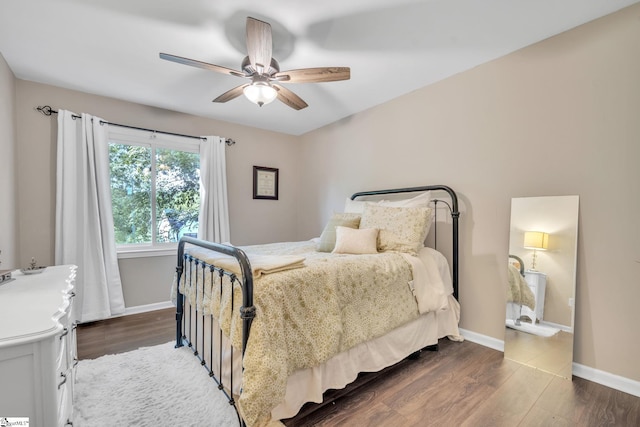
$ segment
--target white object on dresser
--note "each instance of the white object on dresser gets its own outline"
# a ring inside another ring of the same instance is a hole
[[[30,427],[43,427],[72,425],[74,368],[76,361],[75,325],[72,311],[76,265],[48,267],[42,274],[24,275],[18,271],[14,272],[14,281],[0,287],[0,395],[0,417],[28,417]]]
[[[532,311],[527,307],[523,305],[521,315],[525,315],[531,318],[533,324],[543,319],[547,275],[538,271],[530,270],[525,270],[525,280],[535,297],[535,311]]]

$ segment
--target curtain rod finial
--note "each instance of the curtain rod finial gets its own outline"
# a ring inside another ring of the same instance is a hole
[[[36,107],[36,110],[47,116],[51,116],[53,114],[57,113],[57,111],[53,110],[51,106],[46,105],[44,106],[40,106]]]
[[[230,138],[226,138],[225,141],[226,145],[229,146],[235,145],[236,141]]]

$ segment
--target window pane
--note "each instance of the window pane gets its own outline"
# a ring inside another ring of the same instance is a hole
[[[156,149],[156,226],[158,242],[176,242],[185,234],[193,236],[197,236],[199,205],[200,201],[199,192],[199,154],[169,149]]]
[[[112,205],[116,244],[129,244],[150,243],[152,238],[151,227],[151,147],[120,144],[109,144],[110,160]]]

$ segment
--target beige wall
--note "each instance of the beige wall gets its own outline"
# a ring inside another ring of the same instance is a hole
[[[636,222],[640,215],[640,37],[640,4],[629,8],[333,124],[303,136],[302,164],[307,165],[303,186],[311,192],[301,195],[300,237],[316,235],[333,209],[341,209],[346,195],[358,190],[427,184],[448,184],[458,191],[461,198],[461,280],[462,328],[503,340],[510,201],[512,197],[579,194],[580,212],[576,314],[575,362],[639,381],[640,342],[633,332],[640,319],[637,303],[640,299],[640,230]]]
[[[2,55],[0,53],[0,251],[3,251],[0,255],[0,269],[15,269],[18,249],[16,228],[16,206],[15,202],[16,192],[15,167],[15,143],[16,139],[15,122],[15,105],[16,101],[15,78]]]
[[[342,209],[345,197],[357,190],[440,183],[450,185],[459,192],[461,207],[461,277],[462,328],[502,340],[510,202],[512,197],[579,194],[580,202],[575,362],[640,381],[637,362],[640,358],[640,342],[634,338],[633,329],[640,320],[638,278],[640,274],[639,198],[640,112],[640,4],[622,11],[297,138],[18,80],[16,97],[19,234],[19,261],[23,263],[36,255],[44,264],[53,261],[53,201],[56,123],[33,110],[36,105],[46,105],[99,115],[110,121],[191,134],[216,134],[234,138],[239,144],[227,150],[233,242],[239,244],[317,237],[332,210]],[[121,261],[127,307],[166,300],[165,272],[173,271],[172,257]],[[281,200],[277,202],[251,200],[251,165],[280,167]],[[0,63],[0,91],[11,89],[12,79]],[[12,151],[11,143],[0,142],[1,154]],[[156,272],[154,276],[141,276],[139,267]],[[12,120],[9,113],[0,110],[0,121]],[[12,226],[0,223],[2,236]]]
[[[296,137],[179,113],[21,80],[17,80],[17,101],[16,105],[17,135],[18,209],[20,213],[18,223],[20,246],[18,261],[23,266],[34,256],[45,266],[54,262],[55,178],[57,116],[47,117],[35,110],[36,106],[48,105],[77,112],[85,112],[99,116],[111,122],[193,135],[218,135],[235,139],[236,145],[227,148],[227,170],[232,242],[238,245],[291,240],[295,240],[296,230],[290,226],[297,219],[298,165],[299,150]],[[175,259],[171,256],[120,260],[126,307],[169,301],[167,285],[175,268]],[[252,165],[280,168],[280,199],[276,201],[252,199]]]

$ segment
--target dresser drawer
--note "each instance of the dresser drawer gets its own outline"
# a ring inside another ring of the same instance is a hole
[[[60,377],[59,387],[57,391],[58,401],[58,421],[57,426],[61,427],[67,425],[67,422],[73,419],[73,391],[74,373],[72,369],[66,372],[64,378]]]
[[[56,351],[56,369],[59,371],[65,371],[69,365],[68,358],[68,341],[65,336],[70,332],[69,328],[65,326],[62,332],[57,336],[55,341]]]

